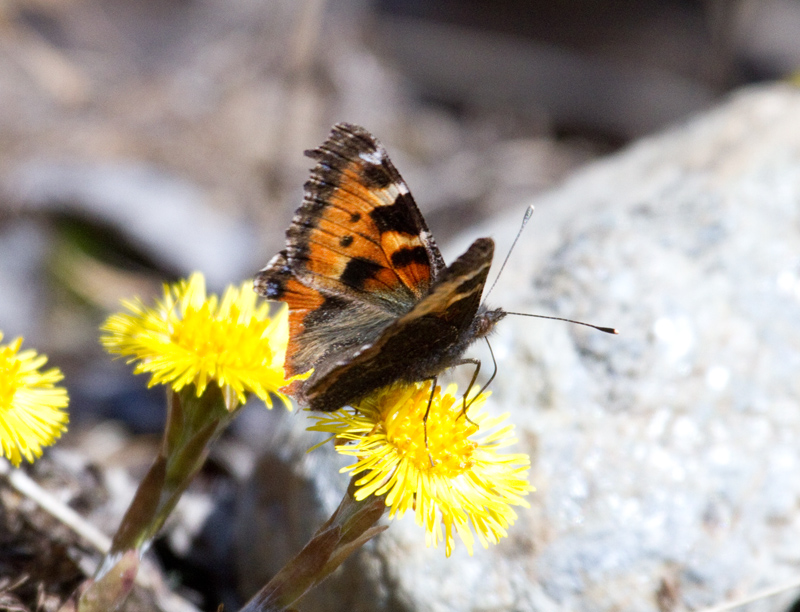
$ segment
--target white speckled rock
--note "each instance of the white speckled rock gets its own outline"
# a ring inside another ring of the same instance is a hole
[[[510,309],[555,314],[619,327],[622,335],[613,337],[575,326],[520,318],[503,321],[493,343],[502,360],[493,398],[499,410],[511,410],[524,445],[535,456],[533,510],[522,513],[508,544],[473,559],[490,571],[502,556],[506,569],[490,582],[492,593],[475,584],[467,609],[479,610],[501,590],[509,594],[499,609],[543,609],[516,603],[542,596],[554,610],[658,610],[656,596],[663,579],[677,585],[678,608],[709,605],[796,576],[800,550],[792,546],[800,521],[800,241],[800,90],[777,87],[743,92],[718,109],[586,169],[556,191],[536,202],[537,212],[491,300]],[[498,224],[492,233],[499,240],[513,234],[513,221]],[[773,599],[760,609],[781,609]]]
[[[411,516],[395,522],[363,559],[365,576],[380,577],[380,601],[355,603],[349,591],[350,609],[406,609],[440,611],[496,611],[659,610],[657,593],[664,583],[674,586],[672,604],[661,598],[662,609],[683,610],[710,605],[796,576],[800,562],[800,346],[800,91],[787,87],[743,91],[721,107],[586,168],[557,190],[536,201],[537,211],[490,301],[507,309],[577,318],[620,328],[618,338],[564,323],[508,316],[492,339],[500,370],[490,404],[496,412],[511,411],[523,447],[533,458],[532,481],[538,488],[505,542],[467,557],[462,544],[448,560],[441,549],[426,549]],[[495,237],[500,259],[520,220],[514,217],[474,232]],[[752,610],[785,610],[792,593],[748,608]]]

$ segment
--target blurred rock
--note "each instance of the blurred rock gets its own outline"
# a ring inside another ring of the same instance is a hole
[[[749,62],[751,70],[776,77],[796,74],[800,63],[800,39],[797,34],[800,23],[800,4],[791,0],[763,0],[759,2],[743,2],[741,9],[737,11],[737,19],[731,35],[738,56]]]
[[[511,310],[565,316],[621,328],[618,338],[564,323],[507,317],[492,340],[500,367],[489,408],[511,412],[524,450],[532,454],[534,492],[507,540],[469,557],[460,543],[449,560],[441,549],[425,549],[423,532],[409,516],[394,522],[368,555],[380,571],[362,571],[364,584],[351,589],[384,593],[369,609],[392,609],[389,602],[420,610],[657,610],[668,600],[675,611],[709,606],[796,577],[800,554],[793,545],[800,522],[800,376],[800,91],[784,86],[742,92],[720,108],[581,171],[561,188],[536,201],[536,213],[490,301]],[[523,209],[465,238],[492,234],[503,250],[515,233]],[[792,593],[751,605],[749,611],[787,609]],[[319,505],[295,504],[293,512],[319,513]],[[306,472],[326,488],[330,475]],[[352,590],[339,594],[352,605]]]
[[[598,54],[585,54],[563,47],[523,38],[403,17],[384,18],[379,36],[380,47],[400,65],[405,73],[432,98],[480,109],[497,109],[507,115],[517,113],[534,123],[548,119],[556,126],[573,130],[577,126],[590,133],[607,135],[618,141],[643,135],[709,105],[715,97],[713,90],[704,83],[663,69],[620,62]]]
[[[22,334],[28,342],[36,343],[40,338],[42,322],[38,315],[42,311],[35,306],[42,301],[43,289],[38,272],[42,268],[47,249],[48,232],[31,221],[0,226],[0,284],[3,296],[0,300],[0,328],[7,342]]]
[[[22,164],[7,181],[9,200],[18,203],[21,210],[68,213],[110,226],[167,268],[185,276],[196,270],[203,270],[210,288],[221,289],[234,279],[249,277],[256,265],[254,256],[256,237],[254,229],[243,221],[230,217],[212,206],[200,188],[161,169],[136,162],[107,164],[38,160]]]
[[[306,545],[317,529],[328,519],[338,506],[346,490],[349,478],[338,470],[350,462],[337,454],[329,444],[308,453],[310,447],[323,441],[327,436],[306,431],[309,421],[303,412],[288,413],[282,409],[266,411],[261,406],[242,415],[233,426],[247,439],[259,436],[258,446],[264,449],[247,484],[237,498],[235,521],[234,561],[240,595],[246,600],[252,596]],[[374,543],[368,543],[318,587],[307,594],[302,601],[302,609],[307,612],[321,612],[332,609],[346,609],[355,612],[388,609],[392,595],[381,583],[380,561],[374,554]]]

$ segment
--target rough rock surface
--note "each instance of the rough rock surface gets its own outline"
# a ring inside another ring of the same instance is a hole
[[[507,309],[576,318],[621,329],[617,337],[566,324],[518,317],[504,319],[492,341],[500,365],[490,408],[513,413],[522,448],[533,456],[532,481],[537,488],[506,541],[468,557],[462,544],[449,560],[441,549],[425,549],[423,535],[410,516],[395,522],[362,557],[362,575],[381,582],[363,592],[385,594],[359,606],[347,590],[350,609],[407,609],[436,611],[535,610],[539,611],[699,609],[797,576],[800,550],[796,545],[800,524],[800,247],[800,91],[786,86],[744,91],[719,108],[584,169],[557,190],[535,201],[536,212],[489,302]],[[498,260],[513,237],[518,217],[479,229],[446,254],[448,261],[475,235],[492,235],[498,243]],[[786,609],[796,594],[791,593],[747,608],[753,610]]]

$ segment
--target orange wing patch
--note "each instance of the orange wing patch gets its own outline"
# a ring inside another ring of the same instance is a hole
[[[427,252],[421,240],[417,237],[412,238],[405,234],[388,231],[381,234],[381,242],[382,250],[386,253],[390,253],[390,259],[392,267],[397,275],[406,286],[410,287],[418,299],[422,298],[428,291],[432,282],[432,272]]]
[[[309,240],[345,257],[365,259],[384,268],[371,279],[377,282],[362,286],[365,291],[398,291],[398,282],[418,299],[427,293],[431,283],[432,272],[429,258],[417,228],[402,228],[400,232],[380,225],[376,220],[382,218],[378,209],[391,208],[403,194],[397,186],[393,185],[383,189],[368,190],[356,182],[348,181],[355,174],[348,170],[343,173],[343,180],[328,198],[329,205],[320,211],[316,226],[321,232],[310,232]],[[343,273],[344,269],[327,271],[328,274]],[[407,229],[415,229],[414,233],[409,233]],[[327,273],[320,270],[314,270],[318,273]]]
[[[254,288],[257,292],[272,299],[286,302],[289,309],[289,338],[284,367],[287,376],[292,376],[306,371],[311,367],[302,339],[305,329],[305,321],[307,317],[321,308],[326,300],[324,295],[300,282],[292,275],[286,251],[281,251],[268,263],[272,273],[268,275],[260,275],[255,279]]]
[[[443,268],[444,264],[425,223],[404,182],[381,145],[363,128],[346,124],[335,126],[330,138],[318,148],[305,153],[319,162],[306,185],[306,197],[294,223],[300,222],[299,216],[307,216],[305,226],[322,226],[321,221],[329,221],[339,227],[323,226],[324,230],[334,232],[347,243],[352,235],[354,243],[357,235],[372,243],[374,247],[360,241],[343,252],[348,256],[366,260],[392,270],[394,278],[387,273],[381,273],[377,285],[371,285],[369,289],[379,291],[381,283],[391,292],[400,292],[401,285],[406,295],[417,300],[426,294],[437,271]]]
[[[425,246],[418,226],[405,210],[409,204],[403,198],[410,198],[404,184],[389,183],[386,187],[366,187],[358,180],[366,173],[365,162],[350,161],[334,172],[329,168],[315,169],[315,175],[307,185],[307,201],[315,205],[297,231],[298,239],[306,245],[309,251],[305,268],[316,277],[321,286],[331,286],[331,281],[343,283],[351,289],[402,301],[417,300],[426,294],[430,287],[433,275],[429,253]]]

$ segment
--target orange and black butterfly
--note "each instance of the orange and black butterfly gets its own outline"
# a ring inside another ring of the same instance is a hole
[[[451,266],[446,266],[439,250],[406,185],[381,144],[364,128],[344,123],[335,125],[328,139],[320,147],[305,153],[317,161],[305,186],[304,199],[286,233],[287,244],[258,275],[254,283],[257,292],[269,299],[288,303],[290,335],[285,368],[288,376],[315,369],[309,379],[294,382],[290,392],[313,410],[332,411],[359,400],[376,389],[398,381],[412,382],[433,379],[446,368],[477,361],[462,359],[463,352],[474,340],[486,336],[506,313],[480,304],[492,260],[495,242],[489,238],[478,239]]]

